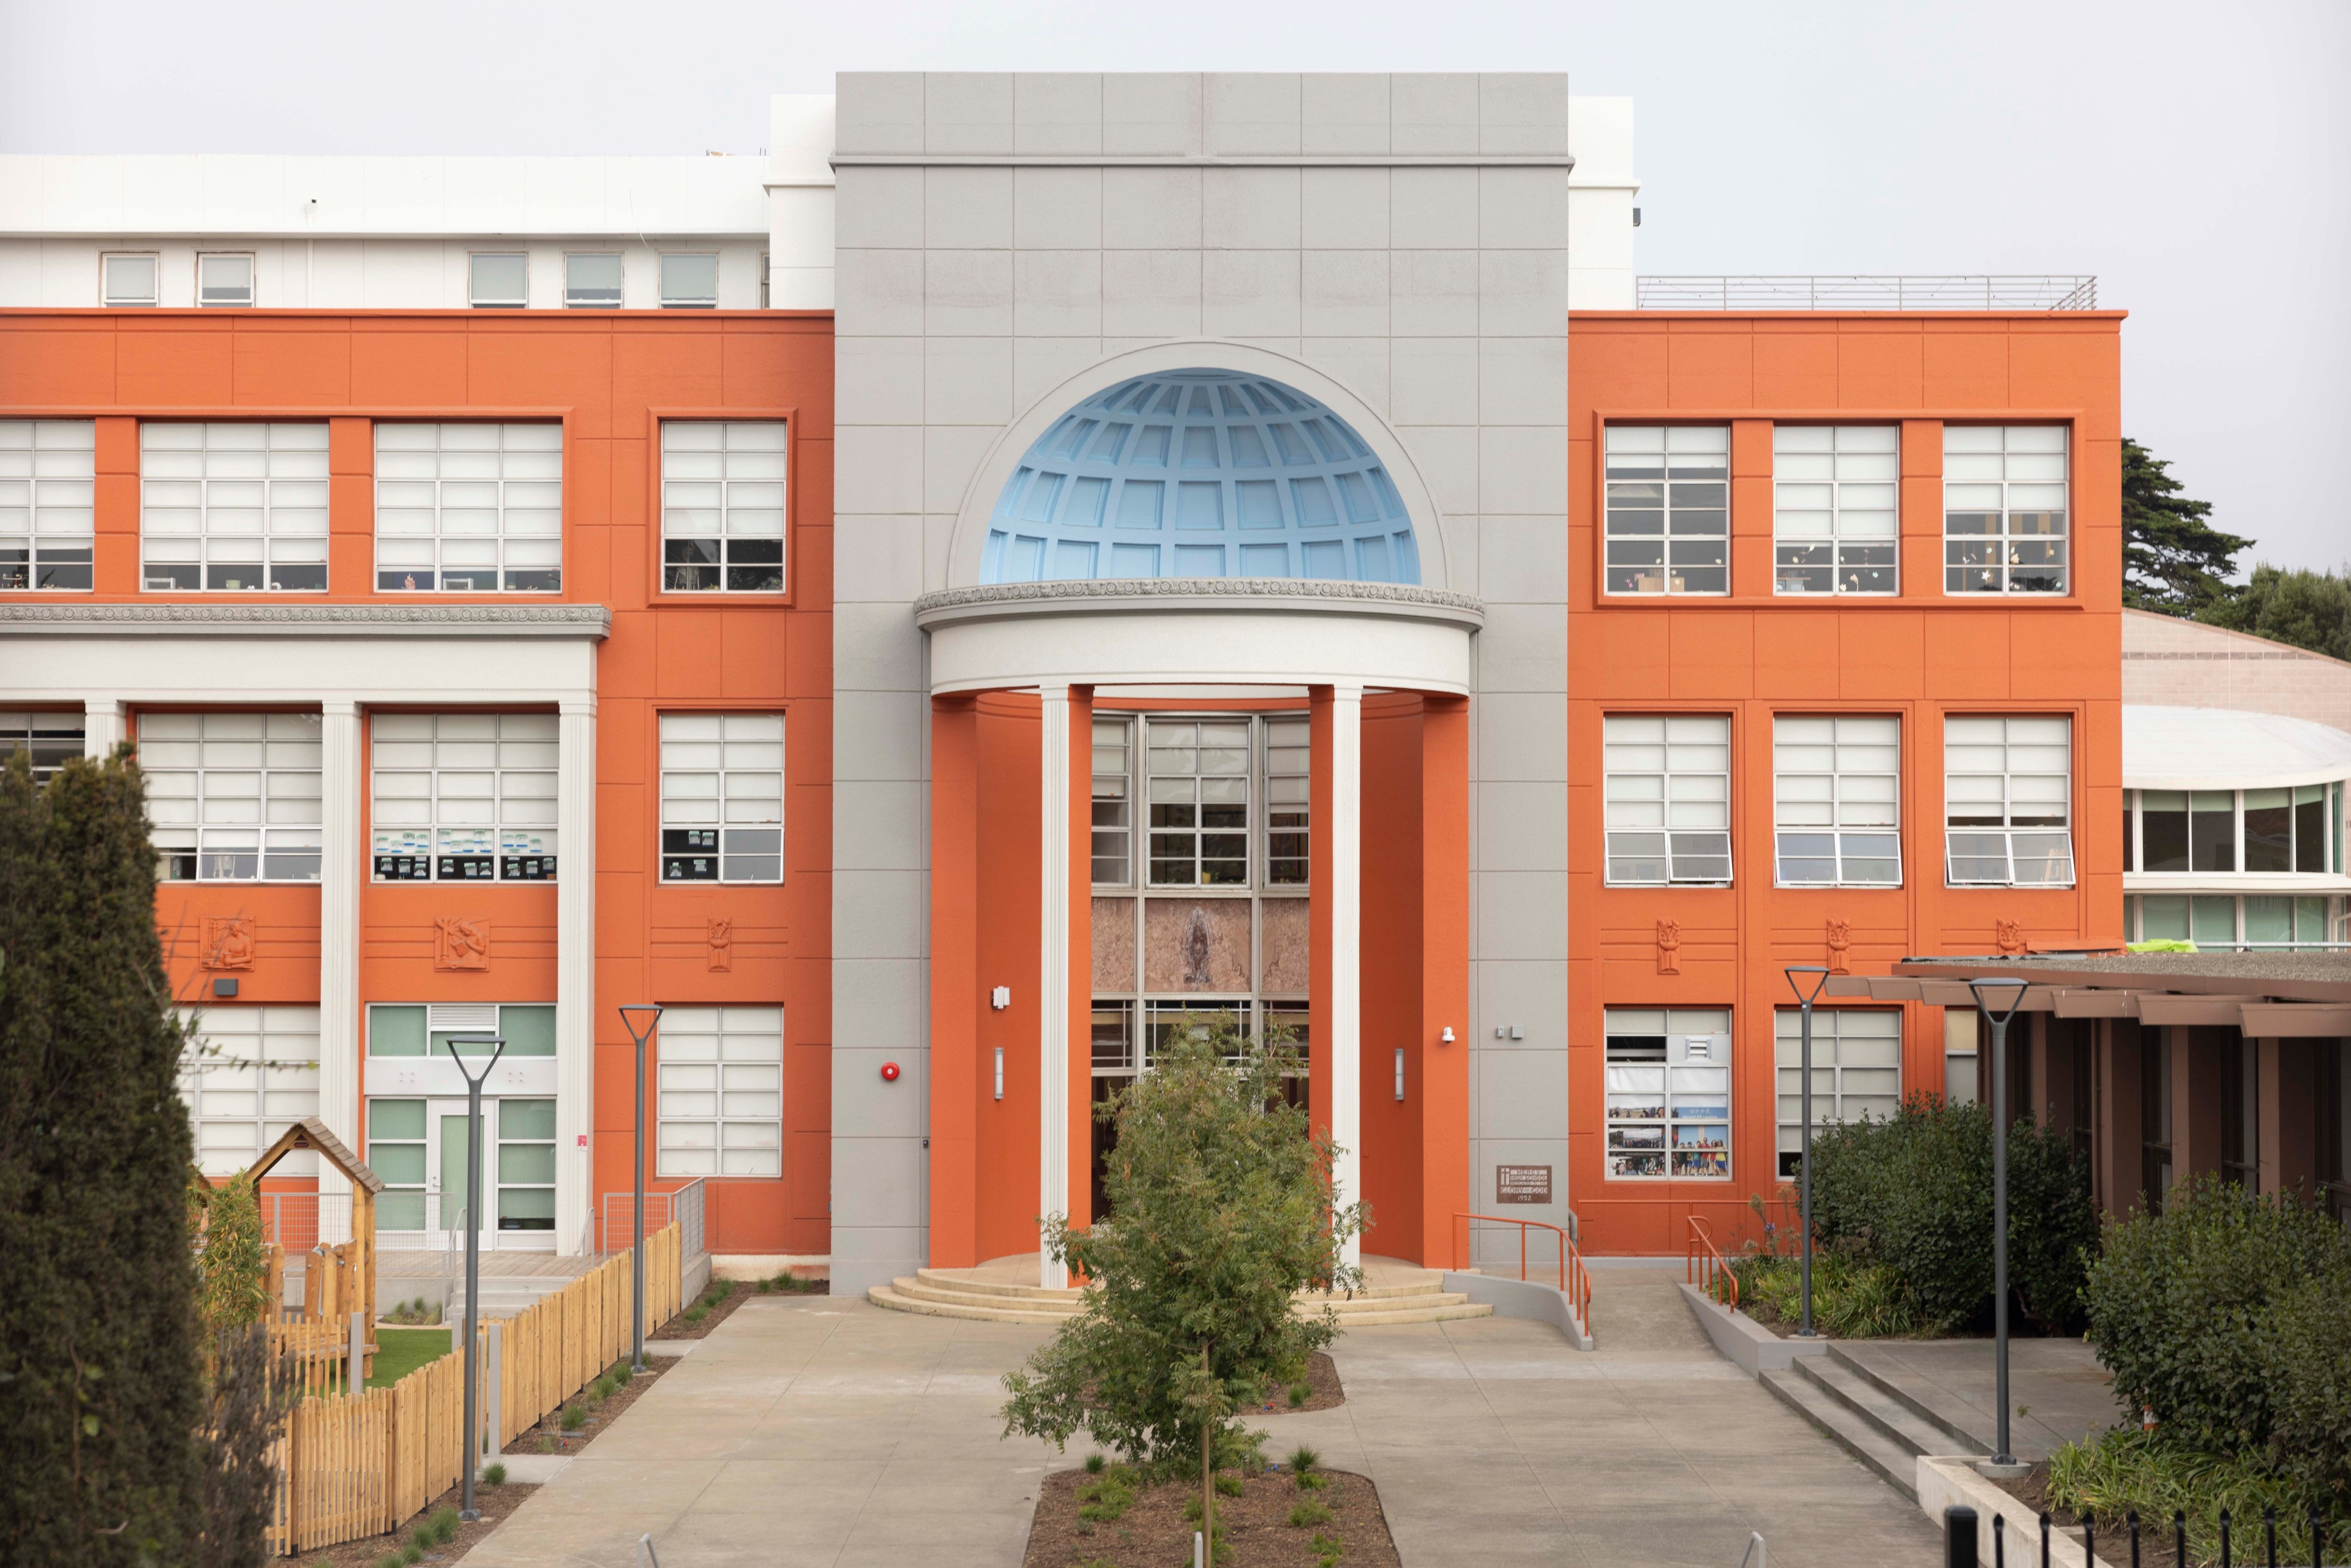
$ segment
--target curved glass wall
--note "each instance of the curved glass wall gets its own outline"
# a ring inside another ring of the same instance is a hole
[[[1396,486],[1367,443],[1329,407],[1280,382],[1226,371],[1193,369],[1128,379],[1082,401],[1054,423],[1029,449],[998,500],[986,542],[980,580],[986,584],[1056,580],[1243,577],[1302,578],[1417,584],[1421,579],[1413,528]]]

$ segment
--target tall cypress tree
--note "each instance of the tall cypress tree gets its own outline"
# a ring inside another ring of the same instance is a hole
[[[0,1558],[12,1564],[130,1564],[184,1562],[198,1526],[201,1396],[185,1193],[193,1138],[174,1080],[183,1033],[172,1016],[154,915],[154,870],[139,772],[126,755],[103,762],[72,762],[39,789],[20,749],[0,772]]]
[[[2168,464],[2126,436],[2122,455],[2122,509],[2125,535],[2125,602],[2131,607],[2189,618],[2238,591],[2226,581],[2236,570],[2235,558],[2255,541],[2220,531],[2209,523],[2212,504],[2185,497],[2182,484],[2168,474]]]

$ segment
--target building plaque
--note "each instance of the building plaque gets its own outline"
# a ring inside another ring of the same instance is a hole
[[[1497,1166],[1497,1202],[1500,1204],[1533,1204],[1549,1205],[1552,1201],[1552,1166]]]

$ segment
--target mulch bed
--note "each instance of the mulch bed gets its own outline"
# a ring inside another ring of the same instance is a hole
[[[371,1537],[277,1560],[307,1568],[371,1568],[382,1556],[398,1551],[413,1527],[440,1507],[457,1508],[460,1500],[458,1488],[453,1487],[392,1534]],[[498,1486],[476,1484],[475,1505],[482,1517],[475,1522],[460,1524],[453,1539],[425,1552],[422,1563],[455,1563],[537,1490],[535,1485],[513,1482]]]
[[[683,1312],[657,1330],[648,1326],[647,1339],[698,1339],[705,1337],[746,1301],[767,1294],[788,1300],[796,1296],[829,1294],[827,1281],[801,1281],[797,1289],[759,1291],[759,1281],[715,1281],[713,1284],[731,1286],[727,1295],[710,1308],[699,1322],[688,1323]]]
[[[577,1454],[671,1369],[677,1365],[680,1358],[656,1355],[650,1343],[653,1337],[648,1333],[647,1371],[638,1375],[611,1396],[589,1407],[586,1423],[576,1431],[566,1433],[560,1424],[565,1406],[588,1402],[589,1389],[583,1389],[543,1417],[539,1422],[517,1434],[505,1448],[509,1453]],[[624,1352],[616,1364],[625,1365],[628,1359]]]
[[[2127,1524],[2120,1520],[2109,1521],[2098,1520],[2095,1536],[2098,1559],[2105,1563],[2133,1562],[2140,1568],[2181,1568],[2174,1551],[2174,1538],[2170,1521],[2141,1521],[2141,1539],[2137,1555],[2131,1555]],[[2082,1539],[2079,1519],[2072,1509],[2053,1507],[2047,1500],[2048,1465],[2040,1461],[2026,1476],[2011,1480],[1988,1479],[2037,1513],[2046,1510],[2051,1513],[2053,1531],[2078,1548]],[[2027,1542],[2010,1541],[2005,1555],[2011,1564],[2037,1563],[2039,1547],[2037,1525]],[[2259,1521],[2251,1532],[2240,1531],[2235,1544],[2240,1561],[2251,1564],[2260,1550]],[[1988,1521],[1980,1527],[1979,1555],[1985,1563],[1992,1560]]]
[[[1287,1386],[1271,1389],[1262,1406],[1246,1412],[1250,1415],[1301,1413],[1329,1409],[1343,1404],[1345,1396],[1335,1364],[1326,1354],[1316,1352],[1311,1355],[1306,1381],[1311,1390],[1309,1397],[1302,1405],[1290,1405]]]
[[[1315,1544],[1316,1537],[1343,1545],[1344,1568],[1402,1568],[1373,1482],[1351,1472],[1318,1470],[1330,1483],[1319,1491],[1301,1491],[1288,1469],[1247,1476],[1239,1497],[1217,1496],[1217,1528],[1229,1552],[1218,1558],[1221,1568],[1318,1568],[1328,1553]],[[1189,1563],[1195,1523],[1186,1519],[1186,1505],[1198,1495],[1197,1482],[1166,1484],[1142,1490],[1121,1518],[1094,1523],[1081,1534],[1079,1488],[1095,1479],[1082,1470],[1055,1472],[1043,1479],[1031,1529],[1024,1568],[1165,1568]],[[1325,1524],[1292,1527],[1288,1521],[1292,1510],[1309,1499],[1324,1504],[1334,1516]]]

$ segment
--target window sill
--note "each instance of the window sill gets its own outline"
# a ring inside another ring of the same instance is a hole
[[[1633,891],[1671,891],[1675,890],[1694,891],[1729,890],[1735,884],[1729,881],[1708,883],[1621,883],[1604,881],[1604,889]]]
[[[1956,883],[1947,881],[1943,885],[1946,891],[2030,891],[2071,892],[2078,885],[2075,882],[2020,883],[2011,882],[2001,883]]]
[[[1739,609],[1800,606],[1862,611],[1918,610],[1925,608],[2010,609],[2024,607],[2079,611],[2089,608],[2079,597],[2055,596],[1990,595],[1957,596],[1947,595],[1775,594],[1602,594],[1597,597],[1597,608],[1614,608],[1647,605]]]

